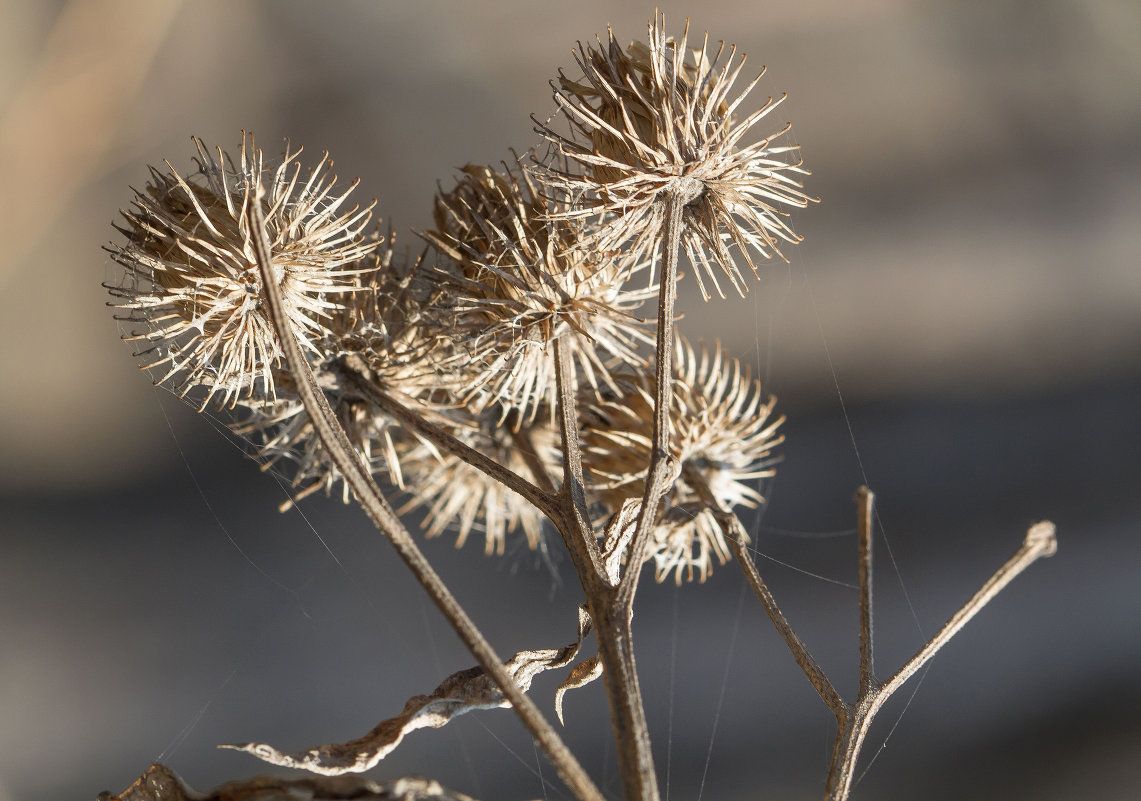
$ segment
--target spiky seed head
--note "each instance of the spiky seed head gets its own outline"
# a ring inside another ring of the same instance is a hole
[[[433,299],[416,280],[421,261],[394,249],[394,236],[391,231],[377,251],[359,262],[359,284],[339,298],[340,307],[331,314],[331,332],[322,343],[324,358],[314,358],[314,372],[353,449],[370,473],[383,474],[394,486],[405,487],[396,443],[402,439],[416,441],[416,435],[403,429],[396,420],[344,381],[338,360],[351,353],[379,388],[406,405],[428,415],[441,387],[439,363],[450,359],[449,340],[439,335],[431,317]],[[328,460],[289,374],[275,373],[278,402],[249,410],[245,417],[231,426],[235,432],[253,442],[264,469],[282,470],[295,490],[283,510],[317,490],[330,495],[340,485],[342,499],[347,503],[352,496],[338,469]]]
[[[697,49],[687,47],[688,23],[680,42],[664,35],[664,15],[657,15],[649,24],[648,42],[635,42],[623,51],[609,30],[605,44],[599,39],[596,47],[580,45],[574,56],[584,76],[574,81],[562,76],[554,86],[557,105],[570,126],[568,136],[539,121],[536,129],[572,168],[548,165],[535,170],[550,190],[571,199],[567,216],[593,219],[599,224],[594,247],[628,247],[633,258],[653,264],[658,257],[664,222],[662,199],[670,192],[684,199],[682,245],[697,268],[695,273],[703,296],[707,299],[706,277],[723,298],[717,274],[722,272],[742,296],[747,290],[736,261],[739,256],[756,273],[754,258],[784,257],[780,245],[802,240],[788,225],[788,207],[803,207],[815,199],[805,194],[796,175],[807,174],[798,155],[799,146],[775,144],[788,127],[752,141],[753,128],[784,100],[770,98],[761,108],[739,118],[737,112],[761,76],[756,77],[738,92],[735,85],[746,59],[723,42],[711,53],[707,33]]]
[[[477,412],[497,404],[503,416],[514,410],[522,421],[532,419],[542,405],[552,409],[556,390],[552,343],[557,339],[570,350],[578,371],[595,391],[613,384],[609,373],[618,364],[641,365],[644,361],[638,350],[654,341],[636,314],[651,292],[624,288],[624,267],[607,257],[576,247],[581,235],[578,224],[565,218],[551,220],[552,209],[524,170],[504,164],[502,169],[471,165],[465,167],[454,189],[436,196],[436,228],[422,234],[444,259],[434,275],[444,295],[450,298],[454,339],[465,344],[459,355],[468,385],[463,397]]]
[[[373,206],[344,208],[356,181],[344,191],[334,191],[336,180],[328,154],[305,176],[297,159],[302,150],[286,151],[281,165],[267,169],[251,135],[244,134],[237,162],[219,148],[213,152],[195,137],[197,171],[185,177],[166,161],[166,171],[152,168],[149,183],[135,196],[131,210],[123,210],[125,244],[112,243],[106,248],[127,271],[121,283],[108,286],[126,329],[125,340],[145,342],[142,367],[156,371],[156,383],[167,384],[183,395],[202,387],[202,409],[219,394],[221,405],[272,403],[276,397],[274,371],[282,353],[263,300],[247,210],[264,186],[263,209],[272,261],[294,332],[306,350],[316,354],[319,342],[330,334],[337,303],[333,298],[357,286],[357,262],[376,247],[378,239],[367,232]]]
[[[668,508],[654,529],[648,557],[654,559],[659,582],[672,572],[679,584],[683,578],[705,580],[715,559],[723,564],[730,552],[714,513],[739,507],[755,508],[765,501],[755,482],[775,475],[773,450],[784,438],[776,433],[784,418],[773,418],[774,398],[762,394],[759,382],[720,346],[696,349],[680,336],[676,343],[671,408],[671,452],[680,466],[680,474],[666,498]],[[652,443],[655,390],[653,378],[631,374],[622,378],[623,393],[602,403],[592,404],[584,431],[583,463],[589,486],[608,516],[620,511],[629,498],[641,498]],[[704,499],[712,495],[717,509]]]

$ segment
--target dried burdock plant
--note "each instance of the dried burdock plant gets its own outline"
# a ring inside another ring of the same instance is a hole
[[[774,476],[781,421],[773,399],[721,345],[696,348],[676,333],[674,308],[681,252],[687,253],[703,296],[724,277],[743,294],[740,259],[753,269],[799,239],[788,223],[788,210],[808,205],[798,147],[783,143],[785,129],[749,140],[779,100],[750,110],[747,99],[760,77],[739,85],[745,61],[732,46],[669,39],[662,15],[654,15],[647,40],[622,47],[613,35],[575,53],[582,76],[560,77],[553,89],[569,133],[539,124],[547,150],[497,167],[469,166],[436,198],[434,227],[420,234],[428,246],[417,258],[397,250],[368,227],[372,208],[349,207],[324,158],[306,172],[288,146],[281,164],[271,169],[245,134],[237,161],[196,141],[197,172],[153,169],[109,252],[127,271],[110,289],[129,340],[143,342],[144,363],[157,380],[200,404],[226,407],[264,465],[288,474],[296,501],[320,489],[356,501],[390,542],[478,663],[453,675],[360,738],[291,755],[256,742],[238,747],[270,762],[331,775],[370,769],[415,729],[439,727],[464,712],[503,706],[513,708],[577,800],[600,801],[605,797],[527,692],[539,672],[566,670],[552,703],[561,722],[566,692],[603,677],[625,800],[656,801],[660,796],[631,634],[635,596],[647,561],[658,580],[701,581],[732,555],[799,665],[837,719],[837,734],[825,797],[847,799],[863,737],[883,702],[1023,568],[1057,548],[1051,523],[1033,526],[1021,550],[888,682],[877,681],[872,664],[871,492],[859,490],[860,688],[856,702],[844,702],[787,621],[753,561],[738,513],[765,502],[757,482]],[[459,546],[481,532],[486,554],[504,554],[512,536],[535,548],[564,547],[582,591],[577,640],[567,647],[524,650],[503,661],[428,563],[400,516],[419,509],[428,537],[455,530]],[[263,780],[225,785],[207,798],[467,798],[430,782],[407,779],[384,785],[335,779]],[[120,796],[123,800],[198,798],[158,765]],[[643,305],[656,300],[656,327],[640,317]],[[590,632],[598,650],[580,657]]]

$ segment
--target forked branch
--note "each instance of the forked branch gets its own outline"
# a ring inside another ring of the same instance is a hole
[[[864,486],[857,491],[860,582],[860,690],[854,704],[843,701],[803,643],[792,629],[761,577],[746,547],[745,530],[734,513],[719,509],[717,514],[730,545],[757,596],[807,678],[836,717],[837,731],[825,791],[825,801],[845,801],[849,797],[855,775],[855,768],[863,742],[875,716],[888,699],[1009,583],[1039,558],[1052,556],[1057,550],[1055,527],[1049,520],[1037,523],[1028,530],[1022,546],[939,631],[936,635],[887,681],[881,684],[875,679],[873,661],[872,569],[872,529],[874,494]],[[698,491],[706,497],[709,488],[697,483]]]

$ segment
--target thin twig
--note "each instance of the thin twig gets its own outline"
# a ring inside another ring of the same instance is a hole
[[[1047,520],[1033,525],[1028,531],[1021,547],[939,631],[902,667],[883,686],[882,691],[889,694],[894,692],[916,672],[1008,584],[1037,559],[1053,556],[1057,550],[1056,530],[1054,524]]]
[[[632,607],[652,529],[656,522],[659,504],[676,475],[672,475],[670,453],[670,414],[672,394],[675,306],[680,245],[685,205],[700,194],[700,184],[680,178],[663,196],[662,272],[659,290],[656,353],[656,387],[653,435],[641,509],[619,591],[618,602],[627,608]]]
[[[551,760],[565,783],[580,801],[602,801],[603,796],[548,721],[508,674],[502,661],[428,562],[365,468],[336,419],[301,350],[287,315],[273,264],[262,206],[263,191],[260,186],[257,195],[248,205],[247,218],[267,309],[298,391],[315,431],[327,454],[354,492],[367,515],[385,535],[479,663],[501,689],[525,725]]]
[[[736,513],[722,509],[707,483],[697,470],[687,466],[684,472],[686,482],[697,491],[703,502],[715,510],[715,515],[729,545],[766,613],[789,649],[798,665],[822,699],[837,716],[844,714],[846,706],[823,671],[789,623],[761,576],[746,546],[748,539],[747,534]]]
[[[873,636],[872,557],[872,523],[874,503],[874,494],[865,486],[861,486],[856,493],[858,508],[859,598],[859,657],[860,696],[864,697],[870,693],[875,683],[874,670]]]
[[[577,417],[577,382],[569,350],[561,338],[555,338],[554,345],[557,390],[559,399],[557,410],[560,428],[563,462],[563,480],[559,495],[564,517],[569,526],[565,538],[588,599],[598,596],[603,590],[605,575],[602,559],[587,508],[581,460],[581,449]]]
[[[559,508],[553,495],[542,490],[533,483],[510,469],[458,439],[444,428],[426,419],[386,392],[369,379],[367,368],[358,355],[348,355],[341,360],[340,369],[360,395],[416,433],[489,476],[493,480],[516,492],[549,517],[559,527],[561,520]]]
[[[837,692],[803,642],[791,627],[767,586],[761,577],[743,541],[736,535],[727,534],[730,547],[745,572],[746,577],[771,621],[788,647],[799,667],[825,703],[834,714],[843,714],[844,703]]]
[[[844,716],[837,715],[838,728],[824,796],[827,801],[846,801],[850,794],[855,775],[855,768],[863,742],[875,716],[889,698],[1008,584],[1037,559],[1052,556],[1057,550],[1055,526],[1047,521],[1036,524],[1029,529],[1021,547],[940,630],[928,643],[924,646],[887,682],[879,685],[872,674],[871,633],[871,554],[872,492],[862,487],[856,495],[859,503],[861,628],[860,692],[856,704],[848,705]]]

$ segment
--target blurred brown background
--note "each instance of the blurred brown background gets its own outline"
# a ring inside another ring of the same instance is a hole
[[[879,665],[885,678],[1017,545],[1028,522],[1047,516],[1059,522],[1060,555],[1030,571],[937,659],[855,798],[1138,798],[1141,733],[1141,591],[1137,590],[1141,424],[1141,7],[1133,0],[663,2],[671,32],[687,17],[770,67],[756,94],[790,92],[771,122],[791,121],[821,204],[793,216],[806,241],[764,272],[748,298],[706,304],[683,282],[684,329],[691,338],[719,338],[765,377],[789,417],[785,459],[757,534],[762,554],[846,583],[855,577],[852,538],[809,535],[852,528],[851,492],[865,479],[879,494],[888,550],[880,543]],[[652,5],[628,3],[296,2],[6,1],[0,4],[0,433],[0,801],[86,797],[121,788],[160,756],[200,789],[260,770],[248,758],[212,749],[217,742],[265,738],[287,749],[356,736],[469,660],[360,516],[327,500],[304,505],[307,518],[273,512],[284,491],[242,458],[222,433],[138,373],[103,303],[115,267],[98,248],[150,162],[190,166],[191,134],[234,148],[244,127],[272,154],[286,135],[316,156],[325,148],[399,230],[428,223],[432,191],[466,161],[493,161],[535,142],[528,115],[552,112],[547,80],[571,65],[570,48],[612,24],[620,41],[643,36]],[[827,762],[831,720],[728,567],[703,587],[647,589],[638,625],[656,747],[674,798],[817,798]],[[498,564],[436,542],[428,547],[502,651],[561,645],[572,635],[576,593],[524,552]],[[506,712],[415,735],[376,774],[426,773],[484,799],[562,796],[541,781],[529,741]],[[843,690],[855,688],[855,593],[761,559],[779,599]],[[569,701],[568,730],[589,769],[616,789],[600,688]],[[866,748],[869,761],[904,708],[887,709]]]

